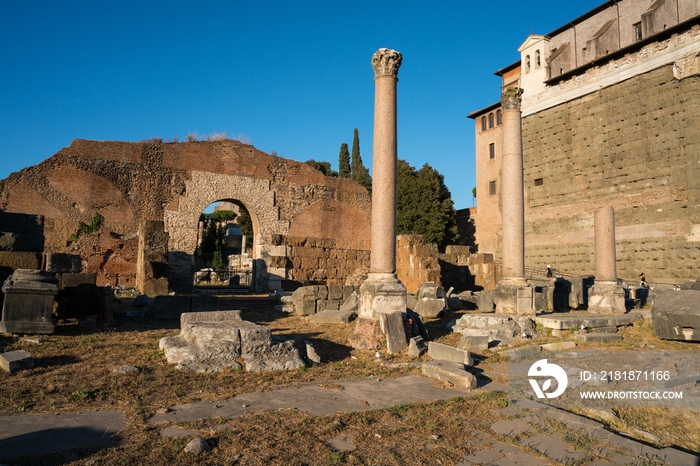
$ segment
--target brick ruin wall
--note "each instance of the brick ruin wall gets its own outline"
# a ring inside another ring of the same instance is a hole
[[[165,223],[170,250],[189,257],[195,250],[198,215],[210,203],[220,200],[241,200],[260,222],[255,235],[260,260],[282,280],[292,280],[304,284],[316,281],[338,281],[356,269],[369,266],[369,251],[371,200],[364,188],[350,181],[329,178],[306,164],[272,156],[236,141],[169,143],[150,142],[136,143],[74,140],[71,145],[37,165],[12,174],[0,183],[0,212],[14,212],[43,216],[44,253],[57,252],[81,255],[82,272],[97,273],[97,284],[136,286],[139,223],[147,220]],[[89,224],[94,212],[104,217],[100,232],[81,236],[77,242],[69,244],[67,239],[76,232],[79,221]],[[232,193],[241,195],[245,200],[230,197]],[[168,223],[168,218],[174,218],[181,223]],[[243,183],[237,190],[227,186]],[[255,213],[257,208],[268,209],[264,212]],[[247,186],[256,188],[246,194]],[[184,206],[195,210],[184,212]]]
[[[524,171],[526,204],[526,266],[542,269],[548,264],[559,270],[574,274],[591,275],[595,272],[593,227],[593,213],[606,204],[615,208],[618,277],[634,281],[642,270],[652,283],[679,283],[700,277],[700,128],[700,79],[697,75],[678,80],[674,79],[672,66],[666,66],[580,98],[523,118]]]

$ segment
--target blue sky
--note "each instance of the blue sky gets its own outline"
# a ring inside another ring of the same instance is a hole
[[[65,1],[4,0],[0,24],[0,178],[50,157],[76,138],[102,140],[138,141],[156,137],[185,139],[189,133],[202,137],[224,131],[231,137],[245,136],[257,149],[300,161],[311,159],[329,161],[336,169],[341,142],[352,143],[353,128],[359,128],[362,161],[371,169],[374,85],[370,58],[381,47],[393,48],[404,54],[398,82],[398,156],[417,168],[427,162],[443,174],[457,209],[472,206],[471,188],[475,185],[474,126],[465,116],[498,100],[500,80],[492,73],[520,58],[517,49],[530,33],[545,34],[601,4],[601,0],[517,2],[435,1],[431,2],[366,0],[288,1]]]

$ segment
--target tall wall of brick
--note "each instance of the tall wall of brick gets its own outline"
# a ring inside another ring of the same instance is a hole
[[[615,208],[618,270],[619,277],[634,280],[643,270],[651,282],[678,283],[700,276],[700,122],[700,77],[696,75],[679,80],[675,79],[670,64],[585,96],[525,117],[523,123],[524,170],[526,203],[526,266],[543,268],[549,263],[556,269],[576,274],[591,274],[595,272],[593,241],[593,211],[610,204]]]

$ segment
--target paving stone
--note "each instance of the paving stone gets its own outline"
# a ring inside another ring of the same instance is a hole
[[[512,420],[496,422],[491,425],[491,429],[496,432],[503,435],[512,436],[517,436],[525,432],[528,432],[532,430],[531,426],[525,422],[521,420]]]
[[[170,426],[165,428],[164,428],[159,431],[159,435],[162,437],[171,438],[181,438],[190,437],[198,434],[199,432],[192,430],[182,428],[178,427]]]
[[[544,434],[540,434],[524,439],[520,443],[521,445],[528,446],[532,448],[539,453],[554,461],[563,462],[569,462],[584,461],[589,459],[591,456],[577,451],[560,440]]]
[[[620,341],[624,338],[620,334],[602,333],[587,333],[585,334],[575,334],[574,337],[577,340],[581,342],[609,342]]]
[[[356,447],[351,436],[342,434],[331,439],[326,442],[331,448],[337,451],[352,451],[356,450]]]
[[[34,366],[33,357],[26,351],[22,350],[18,350],[0,354],[0,368],[12,374],[13,374],[21,370],[32,369]]]
[[[356,317],[356,313],[353,311],[332,310],[328,309],[315,313],[307,318],[309,322],[320,324],[341,324],[348,323]]]
[[[502,455],[493,451],[489,449],[483,449],[475,452],[465,458],[465,459],[474,463],[483,464],[489,464],[497,460],[502,458]]]

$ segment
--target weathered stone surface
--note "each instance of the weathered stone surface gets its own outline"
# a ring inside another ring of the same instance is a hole
[[[489,314],[465,314],[458,320],[452,330],[466,336],[487,336],[489,341],[509,339],[524,335],[532,337],[537,335],[535,329],[533,321],[529,317],[523,316],[512,316]]]
[[[8,232],[0,232],[0,251],[22,251],[22,235],[16,233]]]
[[[52,273],[36,270],[18,269],[7,279],[2,287],[5,297],[3,305],[2,320],[0,320],[0,332],[17,333],[41,333],[46,334],[53,333],[55,328],[52,322],[52,314],[54,297],[58,292],[58,282]]]
[[[250,355],[254,355],[258,353],[263,353],[269,349],[271,345],[271,333],[270,329],[247,321],[241,321],[236,323],[241,335],[241,353],[243,356]]]
[[[484,351],[488,349],[489,337],[487,336],[470,336],[466,335],[462,337],[456,347],[459,349],[470,351]]]
[[[577,340],[583,342],[609,342],[620,341],[624,338],[620,334],[602,333],[587,333],[585,334],[575,334],[574,337]]]
[[[352,451],[356,450],[356,447],[351,436],[343,434],[341,434],[325,442],[334,450],[339,451]]]
[[[535,288],[521,283],[503,279],[493,291],[493,297],[496,308],[496,314],[506,315],[527,316],[533,316],[536,314],[535,299]]]
[[[482,290],[478,294],[478,310],[488,312],[493,312],[495,308],[494,300],[493,295],[493,291]]]
[[[588,289],[588,312],[597,314],[616,315],[623,315],[626,313],[625,298],[625,292],[622,287],[614,283],[610,284],[606,283],[597,282]]]
[[[381,348],[385,341],[385,337],[380,326],[379,319],[373,318],[365,318],[360,316],[356,319],[356,323],[354,332],[349,339],[349,343],[353,348],[365,350],[376,350]]]
[[[64,253],[50,252],[46,254],[46,270],[49,271],[59,273],[78,273],[82,272],[83,262],[80,255]]]
[[[340,308],[341,311],[352,311],[357,313],[359,309],[360,299],[359,294],[353,290],[352,292],[343,303]]]
[[[468,366],[473,366],[474,361],[469,351],[452,347],[447,345],[430,341],[432,342],[428,342],[428,355],[434,359],[445,361],[450,361],[462,364]]]
[[[478,384],[474,375],[464,370],[464,365],[455,362],[447,361],[430,361],[422,364],[421,371],[425,376],[445,382],[447,382],[458,388],[465,390],[470,390],[477,388]]]
[[[0,368],[12,374],[18,371],[26,369],[32,369],[34,366],[33,358],[29,353],[23,350],[18,350],[0,354]]]
[[[398,353],[408,346],[404,324],[404,312],[393,312],[388,314],[384,313],[379,315],[380,327],[386,336],[387,346],[387,351],[391,354]]]
[[[422,317],[436,317],[447,309],[447,305],[444,290],[432,282],[422,283],[419,289],[417,298],[417,302],[413,310]]]
[[[270,346],[263,351],[243,353],[242,356],[247,371],[288,370],[292,370],[306,367],[292,341],[285,341]]]
[[[569,341],[564,342],[557,342],[546,344],[541,345],[542,350],[551,351],[562,351],[572,349],[576,347],[575,342]]]
[[[198,455],[206,451],[210,450],[211,447],[209,445],[205,440],[200,437],[197,437],[192,440],[185,446],[184,451],[191,454]]]
[[[690,341],[700,341],[700,290],[682,290],[680,291],[671,291],[663,293],[656,299],[652,308],[652,317],[655,333],[662,339]]]
[[[413,336],[409,341],[408,355],[411,357],[416,358],[420,357],[428,351],[428,349],[422,337],[420,336]]]
[[[321,364],[321,358],[316,351],[312,343],[308,341],[304,341],[305,348],[306,352],[306,357],[308,361],[311,365],[314,364]]]
[[[591,329],[615,326],[626,326],[640,318],[638,314],[631,313],[624,315],[602,315],[583,313],[556,313],[534,317],[535,322],[547,328],[561,330],[586,328]]]
[[[352,311],[328,310],[324,310],[312,315],[307,318],[309,322],[324,324],[337,324],[348,323],[356,317],[356,313]]]
[[[128,365],[121,365],[114,368],[113,368],[112,372],[123,374],[138,373],[140,372],[140,369],[136,367]]]

